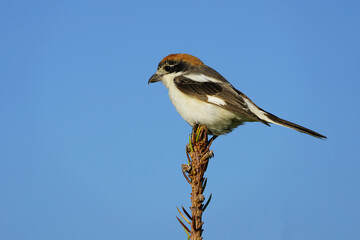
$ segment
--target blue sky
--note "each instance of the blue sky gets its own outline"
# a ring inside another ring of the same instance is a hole
[[[215,156],[211,161],[207,172],[208,180],[206,195],[213,194],[213,199],[204,215],[204,239],[360,239],[359,117],[360,85],[359,63],[360,49],[360,5],[358,1],[134,1],[4,1],[0,5],[0,240],[21,239],[187,239],[176,219],[178,205],[189,206],[190,189],[181,173],[181,164],[186,162],[184,149],[191,129],[170,104],[165,87],[161,84],[147,85],[148,78],[155,72],[158,62],[169,53],[191,53],[218,71],[262,108],[274,114],[324,134],[329,138],[324,141],[278,126],[268,127],[259,123],[247,123],[226,136],[219,137],[213,145]]]

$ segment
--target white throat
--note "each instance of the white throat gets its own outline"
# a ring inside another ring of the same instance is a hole
[[[170,73],[163,76],[161,80],[162,82],[166,87],[167,88],[171,87],[170,86],[173,82],[175,77],[179,76],[185,73],[177,72],[179,73]]]

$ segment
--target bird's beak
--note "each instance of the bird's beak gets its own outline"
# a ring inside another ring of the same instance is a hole
[[[149,83],[147,84],[152,83],[156,82],[161,81],[160,76],[160,75],[156,73],[152,75],[148,82]]]

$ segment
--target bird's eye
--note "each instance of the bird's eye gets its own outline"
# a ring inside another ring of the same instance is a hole
[[[164,67],[164,70],[168,72],[171,70],[171,66],[168,66],[168,65]]]

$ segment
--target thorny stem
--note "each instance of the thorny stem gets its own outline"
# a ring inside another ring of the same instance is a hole
[[[206,186],[206,179],[204,176],[209,160],[213,156],[213,152],[209,150],[212,143],[215,138],[212,138],[209,142],[206,127],[199,125],[193,127],[192,133],[190,137],[190,141],[189,146],[186,147],[186,154],[190,155],[189,164],[183,164],[182,168],[183,172],[187,174],[187,178],[185,174],[184,175],[191,186],[192,190],[191,195],[191,218],[189,215],[191,221],[191,225],[190,240],[199,240],[204,239],[201,237],[203,230],[202,214],[205,209],[203,203],[205,199],[203,193]],[[210,202],[208,201],[206,205]]]

